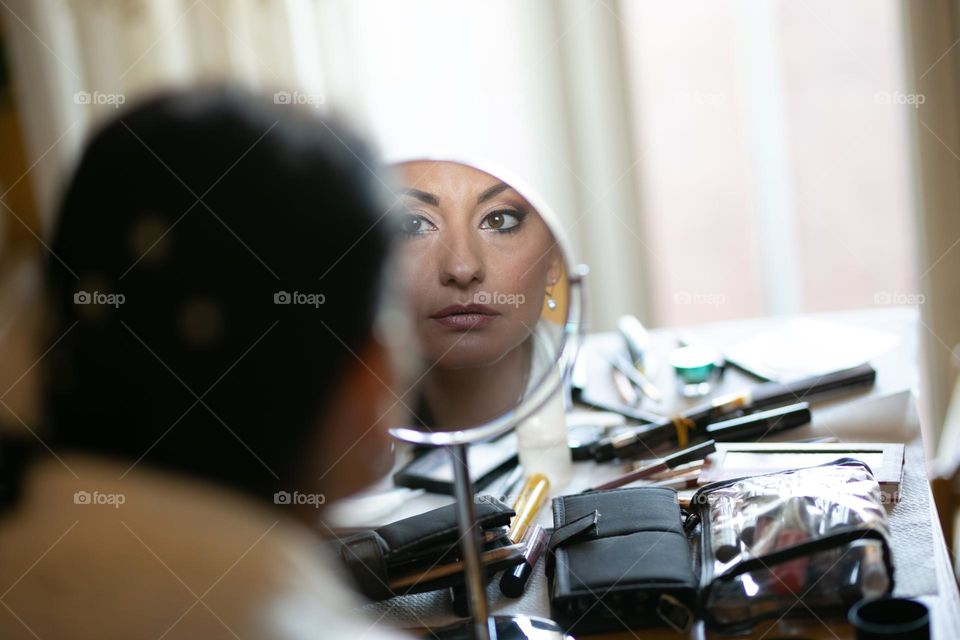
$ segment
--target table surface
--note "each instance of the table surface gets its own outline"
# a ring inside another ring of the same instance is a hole
[[[919,598],[931,608],[933,639],[960,638],[960,598],[927,481],[920,425],[915,406],[918,319],[914,309],[887,308],[874,310],[803,316],[896,335],[895,344],[870,359],[879,374],[872,390],[813,404],[814,423],[779,439],[796,439],[814,436],[833,435],[844,441],[908,443],[901,502],[891,508],[890,521],[897,595]],[[437,626],[455,621],[446,591],[395,598],[384,603],[371,603],[362,612],[401,627]],[[720,348],[749,336],[780,327],[792,317],[754,319],[679,329],[664,329],[651,331],[652,352],[666,354],[679,338],[699,340]],[[853,630],[843,620],[808,620],[759,623],[750,638],[853,638]],[[494,580],[488,591],[493,613],[549,616],[547,585],[541,560],[524,596],[516,601],[502,597]],[[554,494],[575,492],[621,473],[618,465],[597,465],[589,462],[574,464],[574,478]],[[712,638],[699,623],[686,635],[667,630],[625,630],[592,638]],[[620,344],[617,335],[597,334],[589,337],[582,353],[590,367],[608,369],[599,355]],[[449,497],[427,494],[406,502],[387,519],[392,521],[451,502]],[[727,373],[715,394],[740,389],[756,381],[738,372]],[[672,371],[660,366],[655,381],[662,390],[673,387]],[[551,525],[549,508],[538,514],[541,524]]]

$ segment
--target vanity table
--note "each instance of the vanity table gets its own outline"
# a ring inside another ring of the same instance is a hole
[[[907,444],[900,502],[890,507],[889,516],[896,580],[894,595],[921,599],[930,608],[932,637],[938,640],[960,637],[960,597],[926,477],[921,424],[914,404],[917,385],[917,335],[922,329],[915,309],[891,307],[864,311],[821,314],[805,317],[878,331],[897,336],[894,345],[870,360],[878,372],[874,388],[812,404],[813,423],[771,439],[789,440],[830,435],[847,442],[901,442]],[[437,626],[454,621],[447,591],[396,598],[364,606],[364,613],[383,624],[407,627]],[[661,357],[674,347],[678,338],[702,340],[719,348],[792,320],[784,317],[756,319],[677,329],[662,329],[651,331],[651,351]],[[523,597],[513,600],[501,596],[496,580],[487,589],[492,613],[549,616],[548,587],[541,559]],[[751,638],[853,638],[853,631],[843,620],[810,618],[808,622],[758,623]],[[559,493],[575,493],[622,473],[621,465],[578,462],[572,479]],[[648,638],[711,637],[698,622],[687,636],[668,630],[632,630],[592,637],[609,639]],[[604,363],[593,356],[620,345],[617,334],[595,334],[588,337],[583,352],[591,367],[603,368]],[[389,516],[392,521],[451,502],[448,497],[426,494],[409,501]],[[738,370],[728,370],[715,392],[720,395],[756,382]],[[655,382],[664,390],[673,389],[673,374],[664,364],[655,373]],[[549,508],[542,509],[538,521],[546,526],[553,524]]]

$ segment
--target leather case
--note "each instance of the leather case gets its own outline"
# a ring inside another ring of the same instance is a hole
[[[556,498],[553,503],[554,531],[550,541],[552,553],[547,569],[550,580],[551,617],[571,633],[599,633],[630,628],[646,628],[666,625],[685,632],[692,625],[697,598],[697,579],[694,574],[689,544],[682,525],[676,490],[663,488],[641,487],[592,492]]]
[[[339,554],[361,592],[372,600],[382,600],[398,595],[435,590],[462,582],[462,572],[457,572],[438,579],[420,581],[401,590],[391,588],[390,584],[398,578],[437,568],[460,560],[459,536],[454,505],[443,507],[392,523],[376,529],[355,534],[339,541]],[[515,512],[506,505],[490,496],[475,505],[476,520],[488,539],[484,546],[485,551],[509,545],[505,529]],[[486,566],[489,574],[517,563],[518,558],[511,557]]]

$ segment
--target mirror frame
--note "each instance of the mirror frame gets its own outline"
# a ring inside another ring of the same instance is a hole
[[[510,432],[544,406],[549,399],[566,385],[584,335],[586,302],[584,292],[584,280],[589,271],[586,265],[573,263],[570,244],[555,212],[533,188],[509,171],[494,163],[479,159],[445,155],[429,156],[420,155],[406,158],[390,159],[385,165],[387,171],[393,171],[399,165],[412,162],[457,163],[485,172],[509,185],[528,202],[544,221],[561,251],[564,268],[568,279],[569,298],[567,315],[558,352],[553,365],[559,367],[559,376],[544,376],[533,392],[512,409],[489,421],[457,430],[432,432],[410,427],[390,427],[389,434],[398,440],[421,446],[444,447],[473,444],[495,439]]]

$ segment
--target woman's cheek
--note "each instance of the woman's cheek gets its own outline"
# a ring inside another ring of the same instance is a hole
[[[524,268],[512,270],[510,274],[505,276],[510,284],[510,290],[520,302],[515,313],[521,316],[521,319],[526,326],[531,327],[538,321],[541,314],[545,289],[546,276],[539,268],[529,269],[525,265]]]
[[[428,277],[426,260],[424,255],[418,253],[413,255],[406,255],[401,263],[403,294],[407,297],[408,307],[419,319],[424,311],[429,299],[429,283],[436,279]]]

